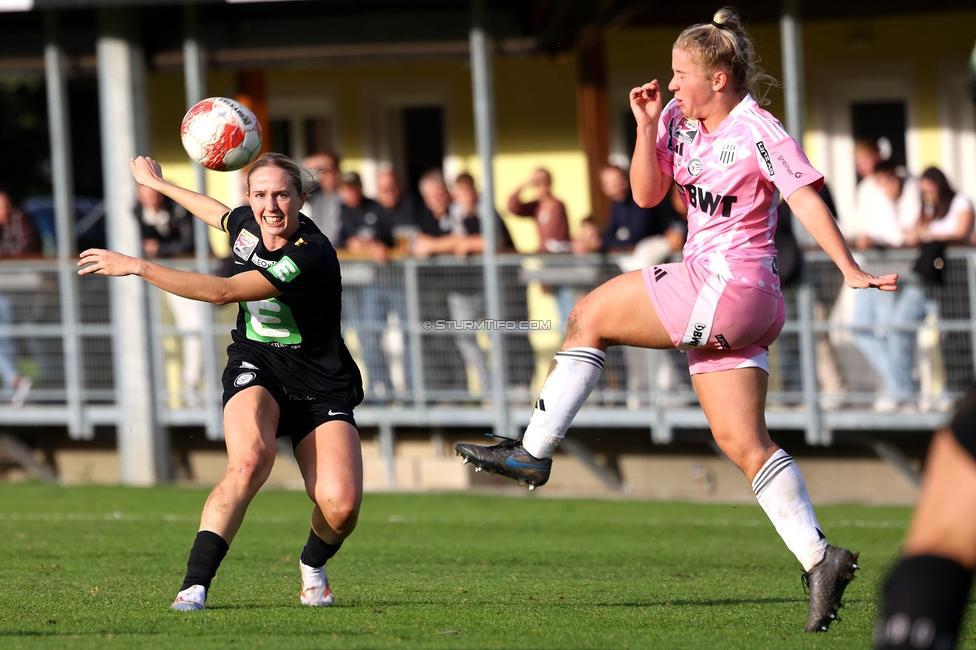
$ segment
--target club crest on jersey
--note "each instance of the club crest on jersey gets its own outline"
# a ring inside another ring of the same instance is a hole
[[[239,234],[234,244],[233,248],[235,255],[247,261],[259,243],[259,238],[245,229],[243,229]]]
[[[724,167],[728,168],[735,162],[737,155],[738,145],[735,141],[727,140],[716,142],[715,149],[715,153],[717,156],[720,164]]]
[[[698,158],[693,158],[688,162],[687,166],[687,170],[692,177],[696,177],[702,173],[703,169],[703,165],[702,161]]]
[[[697,120],[690,118],[684,118],[676,133],[677,138],[681,141],[687,144],[692,144],[697,133],[698,129]]]

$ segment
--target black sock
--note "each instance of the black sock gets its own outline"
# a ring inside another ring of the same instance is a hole
[[[892,650],[900,648],[951,648],[955,645],[970,590],[973,574],[955,561],[927,555],[902,559],[890,573],[883,588],[883,615],[875,629],[875,641],[877,650]]]
[[[199,531],[196,537],[188,559],[186,576],[181,591],[193,585],[202,585],[208,590],[218,568],[228,551],[229,546],[225,540],[217,534],[210,531]]]
[[[301,562],[308,566],[317,568],[325,565],[328,559],[332,558],[338,551],[342,544],[341,540],[338,544],[329,544],[325,542],[315,534],[314,530],[310,530],[309,537],[301,555]]]

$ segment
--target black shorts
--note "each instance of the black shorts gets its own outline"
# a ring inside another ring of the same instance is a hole
[[[353,415],[353,407],[339,400],[332,400],[306,395],[284,386],[268,373],[260,369],[255,362],[251,362],[235,357],[230,360],[222,375],[223,391],[223,404],[225,408],[229,400],[240,391],[255,386],[260,386],[268,390],[279,406],[280,413],[276,437],[291,436],[293,447],[322,424],[332,421],[344,421],[358,428]]]
[[[961,445],[976,459],[976,386],[973,386],[962,400],[958,404],[956,414],[951,423],[951,430]]]

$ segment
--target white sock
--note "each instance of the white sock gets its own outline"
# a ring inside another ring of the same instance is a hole
[[[803,566],[807,572],[823,559],[827,543],[810,502],[803,478],[790,455],[780,449],[769,458],[752,482],[752,486],[759,502],[781,537]]]
[[[550,458],[565,434],[572,420],[596,384],[602,371],[606,355],[599,349],[584,347],[562,350],[556,354],[552,367],[544,383],[523,438],[522,445],[535,458]]]

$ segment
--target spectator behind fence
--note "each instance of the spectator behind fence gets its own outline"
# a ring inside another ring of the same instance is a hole
[[[915,394],[913,375],[916,332],[903,329],[916,325],[924,317],[925,297],[923,288],[911,271],[910,264],[883,262],[864,266],[869,273],[899,273],[899,292],[878,292],[860,291],[856,293],[852,321],[854,342],[882,380],[884,389],[872,405],[877,412],[889,412],[909,405]],[[916,178],[899,176],[895,165],[890,161],[880,161],[866,179],[874,183],[878,191],[863,195],[868,204],[858,206],[863,231],[857,236],[855,246],[862,250],[869,248],[903,248],[906,244],[906,233],[914,228],[920,212],[920,197]]]
[[[566,206],[552,194],[552,177],[548,170],[539,167],[531,175],[528,181],[519,186],[508,199],[508,210],[517,216],[534,218],[537,225],[539,240],[538,253],[569,253],[572,249]],[[568,285],[554,285],[545,288],[548,293],[554,293],[560,320],[560,330],[566,327],[569,315],[575,304],[575,297],[572,287]],[[522,202],[520,197],[523,191],[530,186],[535,190],[535,198],[527,203]]]
[[[303,162],[304,168],[312,174],[317,185],[310,193],[302,209],[302,213],[308,216],[319,229],[331,242],[335,242],[339,238],[341,229],[341,220],[340,215],[342,203],[338,193],[338,188],[340,180],[339,161],[338,156],[330,152],[323,152],[306,157]]]
[[[918,221],[906,234],[907,243],[918,247],[920,252],[913,269],[918,283],[929,287],[942,285],[946,246],[969,243],[973,231],[974,221],[973,205],[969,198],[952,188],[944,173],[935,166],[924,171],[919,181],[922,208]],[[943,343],[936,327],[940,314],[939,303],[935,300],[926,300],[924,312],[916,312],[921,330],[918,339],[918,376],[922,410],[952,408],[946,393],[946,374],[941,355],[943,347],[956,345],[951,338]],[[966,354],[957,348],[947,347],[947,355]],[[953,300],[951,296],[941,294],[943,299]]]
[[[517,216],[534,218],[538,227],[539,240],[538,253],[561,253],[570,251],[570,236],[567,213],[564,203],[552,195],[552,177],[546,169],[540,168],[532,173],[528,181],[519,186],[510,197],[508,203],[508,210]],[[528,202],[521,202],[521,193],[530,186],[536,191],[536,198]]]
[[[384,209],[393,228],[394,235],[398,235],[403,230],[416,230],[417,224],[417,208],[413,196],[404,193],[400,181],[394,171],[384,170],[377,175],[377,195],[376,200]]]
[[[607,165],[600,173],[601,192],[611,201],[610,219],[600,237],[599,248],[593,248],[593,241],[587,246],[588,250],[584,250],[584,240],[577,239],[574,243],[574,252],[619,251],[633,252],[639,249],[633,259],[627,260],[636,266],[621,269],[626,272],[665,261],[671,254],[680,251],[684,243],[686,229],[680,217],[672,207],[669,197],[653,208],[642,208],[634,202],[628,176],[619,166]]]
[[[134,209],[134,214],[140,225],[143,252],[146,259],[169,258],[193,254],[195,248],[192,216],[181,206],[155,190],[139,185],[137,189],[137,203]],[[177,385],[176,393],[182,396],[181,400],[170,400],[174,406],[180,403],[192,407],[201,405],[200,393],[203,358],[202,332],[204,323],[205,311],[204,303],[184,298],[173,293],[163,292],[177,329],[182,334],[182,384],[167,377],[167,386]]]
[[[449,215],[452,208],[452,200],[442,173],[439,169],[431,169],[424,173],[419,180],[418,187],[422,202],[417,211],[417,232],[411,243],[410,254],[422,258],[443,253],[456,254],[461,244],[457,244]],[[424,352],[424,373],[426,387],[436,390],[455,390],[461,386],[467,386],[465,368],[462,360],[455,353],[457,346],[444,336],[425,337]],[[450,275],[457,267],[424,266],[418,270],[420,285],[419,300],[420,316],[425,322],[450,319],[446,294],[458,288]]]
[[[972,201],[965,195],[953,189],[944,173],[936,167],[930,167],[923,172],[918,183],[922,207],[919,219],[905,235],[909,245],[939,243],[933,249],[955,244],[968,244],[974,228],[974,209]],[[940,270],[941,266],[933,266],[936,270]]]
[[[485,240],[481,233],[482,221],[479,215],[479,195],[472,176],[463,172],[456,179],[450,195],[453,200],[448,209],[435,223],[427,218],[421,224],[421,232],[418,236],[416,250],[419,257],[434,254],[452,254],[460,258],[484,252]],[[452,270],[452,284],[461,291],[447,291],[447,303],[449,318],[456,323],[473,323],[486,317],[483,272],[479,265]],[[474,329],[456,329],[454,333],[455,343],[467,370],[469,393],[486,397],[491,392],[491,376],[486,355],[479,346]],[[493,216],[498,237],[498,251],[505,252],[513,250],[510,234],[496,211]],[[444,180],[433,175],[428,181],[428,194],[440,195],[443,189],[435,185]],[[478,385],[471,383],[472,371]],[[433,212],[429,211],[424,214],[433,216]]]
[[[392,392],[401,396],[410,386],[409,355],[401,327],[406,323],[406,301],[402,275],[386,265],[394,245],[392,215],[377,202],[364,196],[360,176],[355,172],[345,172],[341,177],[339,192],[342,202],[340,215],[341,227],[337,248],[368,254],[377,265],[370,278],[358,284],[353,281],[348,282],[346,290],[347,299],[344,303],[352,320],[357,323],[362,358],[366,368],[368,397],[381,400],[390,398]],[[389,324],[391,333],[384,351],[383,334]]]
[[[0,259],[13,258],[42,253],[42,244],[39,232],[28,214],[15,206],[8,191],[0,187]],[[3,381],[5,392],[10,391],[11,404],[16,407],[23,406],[33,383],[31,378],[20,373],[15,347],[9,337],[3,336],[0,340],[0,373]],[[0,327],[13,324],[13,316],[9,300],[4,294],[0,293]]]

